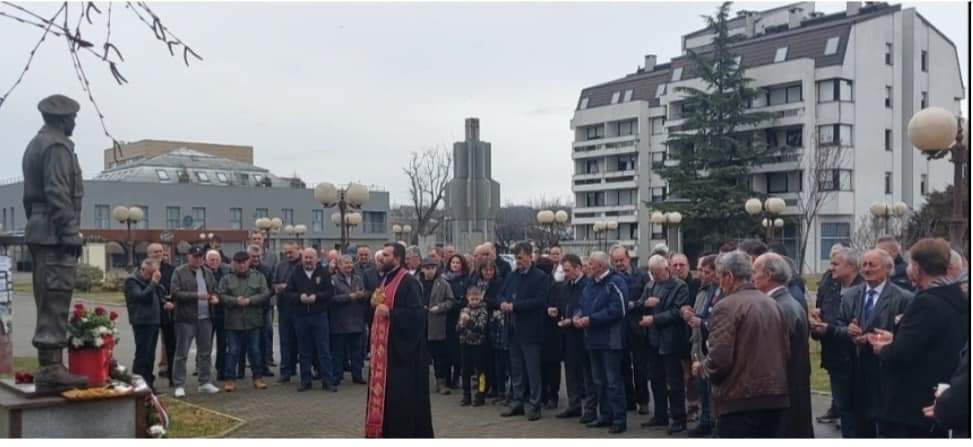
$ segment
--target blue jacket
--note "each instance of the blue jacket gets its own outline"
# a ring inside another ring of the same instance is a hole
[[[575,316],[589,317],[590,325],[585,331],[585,344],[588,349],[608,349],[619,350],[623,348],[623,341],[625,326],[625,305],[628,294],[628,287],[624,278],[616,272],[610,272],[604,279],[590,281],[583,291],[580,306]]]
[[[542,344],[544,340],[544,324],[547,317],[546,310],[552,281],[551,277],[533,265],[526,272],[512,271],[506,278],[499,294],[500,302],[513,303],[510,332],[512,339],[522,344]]]

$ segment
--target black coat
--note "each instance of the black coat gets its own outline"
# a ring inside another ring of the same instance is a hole
[[[171,279],[175,269],[173,265],[167,262],[161,262],[160,267],[161,279],[159,284],[162,289],[161,296],[165,299],[171,294],[169,290],[171,283]],[[165,300],[163,300],[160,305],[161,324],[167,326],[174,324],[174,311],[167,311],[162,308]]]
[[[695,297],[690,298],[686,283],[676,278],[672,278],[667,281],[653,281],[646,285],[642,300],[643,304],[649,297],[656,297],[660,298],[660,303],[649,310],[648,314],[653,315],[653,322],[648,331],[650,349],[658,349],[659,355],[688,355],[690,350],[689,337],[690,333],[688,326],[681,317],[680,310],[682,306],[693,306]]]
[[[790,350],[786,365],[787,369],[788,391],[790,403],[790,408],[784,410],[781,420],[781,425],[777,433],[780,438],[814,438],[811,402],[810,378],[811,372],[809,352],[809,337],[808,320],[806,309],[802,309],[800,303],[793,297],[786,286],[778,289],[770,295],[775,301],[780,309],[789,337]]]
[[[552,281],[551,277],[533,265],[525,272],[515,271],[508,275],[499,294],[500,302],[514,303],[511,321],[511,336],[523,344],[543,344],[544,338],[544,326],[546,317],[546,309]]]
[[[370,306],[370,293],[358,299],[351,298],[351,293],[358,291],[366,291],[361,277],[354,272],[348,275],[339,272],[332,277],[332,283],[334,287],[334,296],[329,310],[330,328],[331,334],[346,334],[363,333],[365,326],[365,317],[367,310]]]
[[[638,269],[631,267],[629,272],[620,272],[616,271],[623,279],[628,287],[628,294],[625,312],[626,324],[626,329],[625,333],[626,343],[635,336],[644,339],[647,335],[647,330],[638,324],[642,316],[648,314],[648,310],[644,306],[643,295],[643,291],[649,281],[648,275]]]
[[[969,342],[970,302],[956,283],[920,291],[906,309],[892,342],[880,352],[881,371],[892,392],[882,394],[882,406],[879,420],[924,429],[933,425],[932,421],[923,415],[922,408],[931,405],[934,400],[934,388],[939,383],[948,383],[959,365],[961,349]]]
[[[160,325],[161,319],[161,309],[160,305],[163,289],[161,285],[144,279],[139,272],[135,272],[124,281],[124,293],[129,321],[133,325]]]
[[[954,430],[954,438],[970,438],[970,361],[969,346],[968,342],[962,354],[959,366],[950,380],[950,387],[937,398],[935,408],[935,420],[942,428]]]
[[[915,291],[915,289],[911,281],[909,280],[906,272],[907,268],[907,264],[901,256],[896,256],[894,263],[894,270],[889,280],[904,290]]]
[[[871,418],[877,417],[881,404],[881,396],[891,389],[879,372],[882,368],[869,345],[858,346],[853,344],[846,327],[855,319],[864,333],[870,332],[874,329],[881,329],[895,332],[896,328],[895,317],[904,313],[913,297],[911,293],[902,289],[887,281],[875,305],[868,321],[863,320],[863,311],[865,302],[866,284],[863,282],[846,290],[842,297],[842,304],[840,313],[835,324],[829,326],[825,335],[842,341],[850,346],[851,400],[853,411],[863,414]]]
[[[839,339],[832,337],[822,336],[812,332],[812,338],[819,340],[821,345],[821,367],[832,372],[845,372],[850,371],[853,346],[847,339]],[[830,270],[823,275],[818,287],[815,306],[820,310],[821,320],[830,325],[836,324],[841,310],[841,285],[832,278]],[[860,284],[863,280],[861,276],[856,276],[851,286]]]
[[[359,263],[355,263],[354,268],[354,273],[361,278],[366,292],[370,298],[372,293],[377,287],[381,279],[377,268],[374,263],[370,263],[363,265]]]
[[[284,294],[285,305],[295,314],[313,314],[325,312],[330,304],[334,293],[330,274],[327,268],[317,265],[310,278],[305,273],[302,267],[293,271],[288,281]],[[300,302],[300,294],[316,294],[316,300],[308,305]]]

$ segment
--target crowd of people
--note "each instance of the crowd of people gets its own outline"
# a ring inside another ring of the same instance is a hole
[[[911,246],[906,256],[894,240],[883,239],[865,253],[836,244],[812,305],[794,260],[754,239],[727,243],[716,253],[700,256],[693,272],[688,257],[658,245],[643,270],[633,266],[627,249],[620,246],[582,258],[554,246],[540,254],[530,242],[513,246],[514,264],[498,258],[494,244],[487,242],[465,255],[446,245],[426,249],[391,242],[373,254],[366,245],[345,253],[284,243],[282,259],[264,251],[263,234],[255,231],[246,250],[227,256],[217,243],[188,250],[185,263],[174,269],[162,244],[150,244],[147,258],[125,283],[125,295],[137,347],[132,369],[154,387],[157,343],[162,341],[159,377],[167,378],[176,398],[186,396],[186,357],[195,342],[198,392],[232,392],[250,364],[253,387],[264,389],[276,366],[279,383],[297,380],[297,392],[308,391],[317,380],[325,391],[337,391],[347,372],[353,383],[370,385],[366,434],[385,436],[432,436],[428,393],[460,394],[459,406],[505,406],[499,416],[539,420],[543,410],[558,410],[555,416],[618,434],[627,430],[629,413],[647,416],[640,426],[698,437],[813,437],[810,338],[821,343],[821,366],[828,372],[833,397],[831,407],[818,421],[838,424],[843,437],[912,437],[969,436],[969,264],[943,240],[924,239]],[[407,403],[392,409],[383,400],[394,398]],[[274,320],[280,362],[274,362]],[[561,402],[562,377],[567,402]]]

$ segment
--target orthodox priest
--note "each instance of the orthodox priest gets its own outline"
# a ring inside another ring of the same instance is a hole
[[[371,329],[370,347],[371,351],[369,386],[366,409],[365,436],[369,438],[433,438],[429,391],[428,364],[428,355],[426,343],[427,310],[423,306],[420,286],[417,279],[404,268],[405,247],[396,242],[385,245],[382,268],[384,279],[371,298],[375,309]]]

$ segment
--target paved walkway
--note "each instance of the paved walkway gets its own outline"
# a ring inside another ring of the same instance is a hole
[[[211,395],[195,394],[196,378],[190,377],[187,381],[188,402],[244,419],[247,423],[228,436],[237,437],[315,438],[320,437],[356,438],[361,436],[364,418],[365,386],[352,384],[348,376],[337,393],[324,392],[318,388],[298,394],[295,383],[280,385],[271,379],[267,390],[254,390],[248,381],[240,381],[236,392]],[[555,419],[555,410],[544,410],[542,420],[529,423],[524,417],[500,418],[501,407],[489,405],[476,408],[459,406],[460,396],[455,392],[446,397],[436,394],[432,396],[433,425],[437,437],[468,438],[563,438],[608,437],[607,429],[588,429],[573,420]],[[14,317],[14,356],[35,355],[30,342],[36,317],[32,297],[19,295],[15,297]],[[131,330],[124,311],[120,311],[119,327],[122,343],[116,350],[116,355],[123,363],[130,364],[134,354]],[[632,412],[628,416],[629,431],[620,436],[630,438],[667,437],[664,430],[640,429],[639,424],[648,418]],[[829,402],[824,396],[813,395],[813,415],[821,414]],[[815,429],[818,437],[838,437],[833,426],[816,424]],[[167,392],[164,380],[160,380],[159,392]],[[188,371],[193,369],[191,354]],[[562,396],[562,408],[566,399]]]

